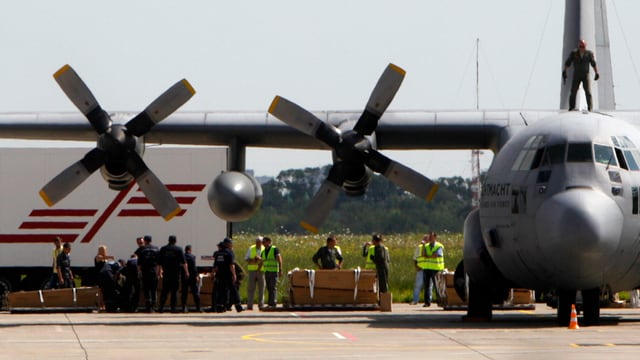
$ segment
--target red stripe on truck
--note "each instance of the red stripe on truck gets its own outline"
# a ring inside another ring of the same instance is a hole
[[[149,200],[145,197],[139,197],[135,196],[130,198],[127,202],[129,204],[150,204]],[[195,201],[196,197],[192,196],[188,197],[184,196],[182,197],[174,197],[179,204],[191,204]]]
[[[111,203],[99,217],[90,229],[81,240],[82,243],[86,243],[91,241],[95,235],[115,210],[117,206],[121,203],[126,196],[133,187],[133,182],[125,189],[120,191]]]
[[[90,217],[95,215],[98,210],[94,209],[33,209],[29,215],[33,217],[64,217],[68,216],[81,217]]]
[[[0,234],[0,243],[53,243],[54,237],[59,236],[63,242],[74,242],[79,235],[77,234]]]
[[[88,222],[57,222],[59,221],[54,222],[42,221],[35,222],[31,222],[25,221],[20,225],[19,229],[82,229],[86,226]]]
[[[122,209],[117,216],[122,217],[158,217],[161,215],[154,209]],[[186,209],[182,209],[176,216],[182,216],[186,213]]]

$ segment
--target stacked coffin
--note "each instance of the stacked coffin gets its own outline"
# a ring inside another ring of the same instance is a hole
[[[289,281],[290,305],[378,305],[378,298],[376,280],[376,272],[371,270],[363,270],[359,269],[341,270],[304,270],[294,269],[288,273]]]
[[[8,301],[9,307],[12,312],[25,311],[87,311],[98,310],[101,299],[101,293],[99,287],[82,287],[78,288],[74,288],[28,291],[13,292],[8,295]]]

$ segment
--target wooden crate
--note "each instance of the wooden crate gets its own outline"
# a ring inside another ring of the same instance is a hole
[[[354,290],[356,285],[356,274],[358,274],[357,279],[358,291],[374,291],[374,285],[376,281],[376,272],[372,270],[361,270],[359,273],[355,270],[350,270],[314,270],[315,275],[313,287],[316,289],[321,289]],[[289,272],[289,282],[292,287],[303,287],[310,288],[310,279],[311,270],[294,270]]]
[[[380,296],[380,311],[385,312],[391,312],[392,310],[392,294],[388,292],[386,293],[381,293]]]
[[[372,291],[358,291],[354,299],[354,290],[328,289],[314,289],[313,298],[311,296],[310,288],[306,287],[290,287],[290,301],[292,305],[348,305],[355,304],[359,305],[366,304],[378,304],[377,294]]]
[[[534,303],[533,291],[528,289],[525,289],[516,288],[512,289],[512,304],[515,305],[519,305],[530,304]]]
[[[9,306],[11,310],[20,309],[46,310],[61,309],[98,309],[98,305],[101,301],[101,293],[98,287],[80,287],[82,288],[55,289],[49,290],[27,291],[14,292],[9,294],[8,299]]]

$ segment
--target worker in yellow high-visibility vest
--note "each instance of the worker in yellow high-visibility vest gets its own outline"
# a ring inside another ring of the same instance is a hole
[[[422,237],[420,244],[416,248],[414,252],[413,260],[416,273],[415,275],[413,295],[411,305],[417,305],[420,301],[420,297],[423,292],[424,281],[424,277],[423,268],[427,258],[423,256],[424,245],[428,243],[431,235],[428,233]]]
[[[433,232],[429,235],[428,242],[425,244],[421,245],[421,255],[418,257],[417,264],[423,270],[424,294],[424,298],[425,302],[424,307],[430,307],[432,300],[433,287],[435,286],[438,299],[440,298],[437,285],[437,276],[444,268],[444,246],[437,241],[437,234]]]
[[[262,309],[264,306],[265,274],[261,269],[263,261],[263,253],[264,249],[262,236],[258,236],[255,240],[255,244],[249,247],[245,255],[245,259],[247,263],[248,277],[247,298],[247,310],[253,310],[254,298],[256,287],[258,291],[258,308]]]
[[[278,248],[272,245],[272,240],[268,237],[263,237],[264,252],[263,253],[263,261],[261,269],[265,274],[265,280],[268,297],[268,306],[275,309],[277,301],[276,297],[277,295],[277,286],[278,278],[282,276],[282,257]]]
[[[372,242],[368,241],[363,244],[362,253],[362,255],[365,259],[365,269],[369,269],[374,270],[376,269],[375,263],[373,261],[374,250],[374,246]]]

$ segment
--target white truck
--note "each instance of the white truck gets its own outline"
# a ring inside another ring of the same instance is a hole
[[[188,147],[148,146],[143,157],[149,167],[169,189],[182,208],[182,212],[169,221],[165,221],[152,207],[135,182],[127,190],[113,191],[97,171],[74,191],[52,208],[48,208],[38,194],[43,185],[65,168],[81,158],[91,148],[18,148],[6,147],[0,148],[0,300],[9,291],[41,289],[51,276],[53,241],[56,235],[72,245],[71,260],[75,274],[89,278],[94,269],[94,258],[100,245],[107,245],[108,253],[118,259],[128,259],[137,246],[135,239],[146,234],[152,235],[155,246],[165,245],[169,235],[176,235],[180,246],[191,244],[199,267],[211,267],[210,257],[227,232],[227,223],[214,215],[210,209],[207,198],[208,187],[214,178],[227,168],[227,149],[220,147]]]

